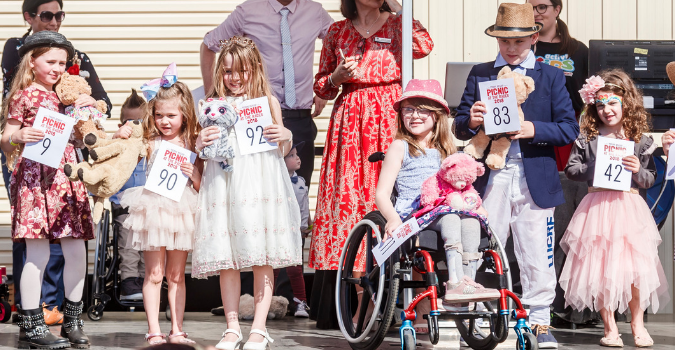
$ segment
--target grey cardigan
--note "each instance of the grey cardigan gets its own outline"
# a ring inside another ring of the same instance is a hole
[[[567,177],[572,180],[581,182],[586,181],[589,187],[593,185],[593,181],[598,140],[595,136],[589,142],[584,134],[580,134],[576,140],[567,164],[564,170]],[[641,164],[640,170],[636,173],[632,175],[631,187],[638,188],[642,196],[645,197],[646,189],[650,188],[654,184],[656,176],[656,170],[654,161],[652,155],[657,146],[652,137],[643,134],[640,142],[636,143],[634,153],[639,159]]]

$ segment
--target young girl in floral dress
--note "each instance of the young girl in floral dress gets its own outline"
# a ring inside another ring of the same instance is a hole
[[[65,69],[66,63],[74,56],[74,48],[64,36],[55,32],[41,31],[28,37],[19,51],[22,58],[7,99],[3,104],[2,139],[0,146],[7,156],[7,163],[12,172],[10,184],[12,235],[14,241],[26,241],[26,261],[20,283],[22,305],[19,311],[21,317],[19,343],[20,348],[37,347],[57,349],[66,347],[89,348],[89,341],[82,329],[81,315],[83,304],[81,300],[86,272],[86,252],[84,241],[94,238],[94,228],[86,190],[81,182],[70,182],[62,170],[65,163],[77,163],[74,144],[68,143],[58,169],[20,157],[26,143],[41,141],[46,134],[32,126],[39,108],[44,108],[58,112],[64,112],[54,89]],[[61,330],[62,339],[51,334],[44,321],[43,310],[39,306],[42,279],[50,254],[50,242],[60,241],[65,260],[63,276],[65,289],[64,321]],[[77,107],[95,105],[95,100],[87,95],[81,95],[75,103]]]

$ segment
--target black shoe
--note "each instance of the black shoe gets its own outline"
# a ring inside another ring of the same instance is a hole
[[[222,306],[219,307],[211,309],[211,313],[214,315],[219,316],[223,316],[225,315],[224,311],[224,307]]]
[[[20,330],[18,344],[18,349],[59,349],[68,348],[70,345],[67,339],[60,338],[52,334],[45,322],[42,308],[36,308],[38,309],[26,310],[19,309],[20,320],[18,323]]]
[[[123,280],[120,285],[121,292],[120,297],[121,300],[143,300],[142,287],[139,287],[137,280],[138,279],[134,277],[130,277]]]
[[[83,302],[81,301],[75,303],[65,298],[64,303],[64,308],[63,312],[64,316],[64,321],[61,330],[61,336],[69,341],[72,348],[85,349],[90,347],[89,338],[84,334],[83,327],[83,321],[81,320],[81,316],[83,308]]]

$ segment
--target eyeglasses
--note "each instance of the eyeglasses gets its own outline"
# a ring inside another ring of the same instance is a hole
[[[55,13],[48,11],[42,11],[40,14],[32,13],[31,12],[31,16],[36,17],[36,16],[40,18],[42,22],[46,23],[50,22],[55,18],[57,22],[61,22],[65,19],[65,15],[66,15],[64,11],[59,11]]]
[[[401,107],[402,116],[406,118],[412,118],[413,114],[417,112],[418,119],[425,120],[434,114],[432,110],[421,108],[420,109],[411,107],[403,107],[402,109]]]
[[[551,5],[542,4],[538,5],[533,7],[533,8],[537,13],[542,14],[546,13],[548,7],[555,7],[555,5]]]

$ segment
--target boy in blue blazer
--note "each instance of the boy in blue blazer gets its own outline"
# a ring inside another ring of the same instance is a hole
[[[531,49],[537,41],[542,24],[534,22],[533,8],[531,4],[502,3],[499,8],[496,23],[484,31],[487,35],[498,38],[499,50],[496,60],[474,66],[469,75],[464,93],[454,121],[455,136],[461,140],[468,140],[480,130],[487,105],[482,101],[477,83],[496,79],[499,71],[507,64],[516,72],[532,77],[535,83],[535,90],[529,96],[522,106],[525,121],[521,123],[521,130],[509,134],[512,141],[504,168],[499,170],[486,169],[486,174],[476,181],[475,187],[483,196],[483,203],[488,212],[491,226],[501,241],[505,243],[511,230],[513,234],[515,253],[521,270],[522,302],[530,306],[530,323],[539,343],[539,348],[557,348],[557,341],[549,331],[550,321],[550,306],[555,296],[556,278],[553,261],[554,233],[554,207],[565,202],[555,160],[554,146],[562,146],[572,143],[577,137],[579,130],[571,100],[565,86],[565,77],[562,70],[536,61],[535,56]]]

